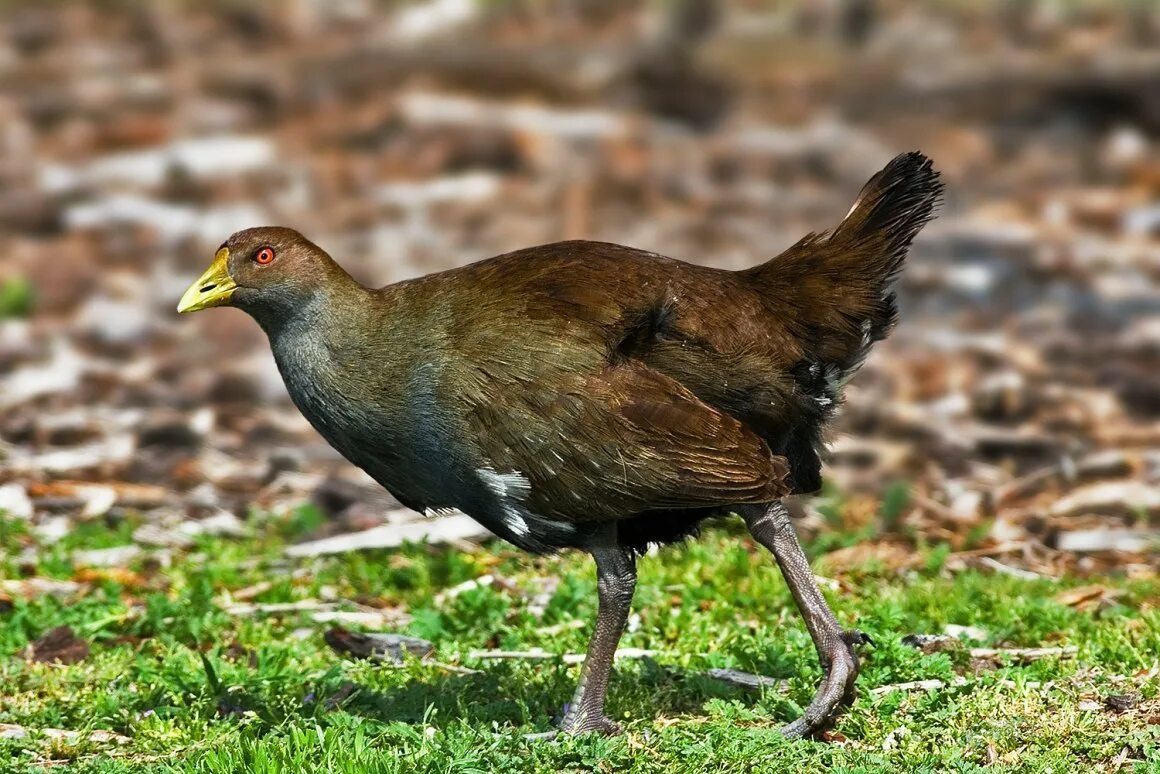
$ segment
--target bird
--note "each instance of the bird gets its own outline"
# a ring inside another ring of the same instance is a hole
[[[898,319],[894,285],[916,233],[934,217],[944,187],[930,159],[918,151],[897,155],[865,184],[845,218],[829,232],[812,233],[764,263],[736,271],[703,266],[612,243],[567,241],[532,247],[375,289],[359,284],[322,249],[289,227],[255,227],[232,234],[178,303],[179,313],[227,305],[246,311],[265,332],[290,398],[321,436],[409,508],[426,514],[458,509],[518,548],[540,555],[571,549],[590,553],[595,565],[599,610],[575,691],[558,726],[561,733],[621,732],[604,711],[613,658],[629,616],[640,558],[649,548],[693,538],[707,518],[741,516],[752,538],[774,555],[815,645],[825,675],[804,714],[781,729],[790,738],[813,735],[830,725],[853,694],[863,633],[843,629],[819,590],[784,503],[786,497],[820,489],[826,427],[842,400],[844,386]]]

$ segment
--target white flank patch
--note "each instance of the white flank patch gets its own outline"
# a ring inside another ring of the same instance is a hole
[[[513,508],[507,507],[505,510],[504,522],[514,534],[521,536],[525,536],[530,533],[530,529],[524,518]]]
[[[526,536],[532,531],[518,508],[514,506],[513,502],[525,501],[530,494],[530,481],[520,472],[499,473],[489,468],[481,468],[476,471],[482,481],[502,502],[504,513],[504,522],[516,536]]]
[[[487,487],[500,498],[522,500],[526,499],[530,493],[530,483],[526,476],[519,472],[499,473],[489,468],[481,468],[476,471],[480,478]]]

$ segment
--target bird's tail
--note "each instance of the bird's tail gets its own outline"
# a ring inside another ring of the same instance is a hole
[[[909,246],[920,229],[932,219],[944,188],[929,159],[917,151],[897,156],[867,182],[845,219],[832,232],[809,235],[771,261],[745,271],[776,304],[810,360],[835,370],[844,381],[861,365],[872,343],[886,337],[897,318],[897,305],[891,285],[901,269]]]

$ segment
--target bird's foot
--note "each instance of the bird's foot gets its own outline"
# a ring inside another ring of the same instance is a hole
[[[594,732],[607,736],[617,736],[623,734],[622,727],[599,712],[574,712],[568,708],[560,725],[560,732],[571,735],[576,735]]]
[[[813,699],[801,717],[782,728],[782,733],[786,738],[795,739],[811,736],[827,727],[832,723],[840,708],[853,700],[856,679],[859,669],[859,663],[856,647],[862,644],[874,644],[869,636],[858,630],[844,631],[830,653],[825,654],[824,662],[828,661],[825,671],[825,676]]]
[[[846,630],[842,634],[842,639],[852,648],[861,645],[867,645],[874,646],[875,644],[872,638],[868,634],[857,629]]]

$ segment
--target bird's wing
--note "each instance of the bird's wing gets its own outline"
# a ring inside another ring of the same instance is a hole
[[[680,383],[634,360],[591,372],[557,374],[548,389],[538,380],[506,385],[501,390],[491,389],[473,399],[469,418],[482,454],[494,474],[517,474],[528,479],[527,508],[543,516],[573,521],[618,519],[653,509],[710,507],[772,500],[788,492],[783,480],[789,470],[784,458],[773,455],[765,443],[736,419],[704,403]]]

